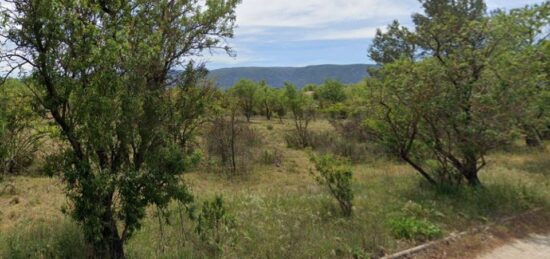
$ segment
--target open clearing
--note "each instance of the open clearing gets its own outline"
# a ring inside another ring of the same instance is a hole
[[[218,194],[223,195],[236,221],[237,229],[224,249],[223,258],[248,258],[269,257],[282,258],[329,257],[339,258],[359,255],[376,257],[402,250],[426,242],[425,238],[405,239],[394,236],[389,222],[392,218],[415,217],[431,222],[442,230],[442,236],[461,231],[505,217],[521,213],[533,208],[548,206],[550,190],[550,164],[548,151],[535,151],[520,147],[513,151],[496,153],[489,157],[489,165],[480,175],[487,188],[481,192],[460,191],[445,194],[426,186],[409,166],[374,156],[366,162],[354,165],[354,190],[356,195],[353,219],[343,219],[338,216],[338,209],[327,192],[316,184],[310,173],[311,166],[306,151],[287,149],[283,136],[293,126],[288,122],[282,123],[256,119],[251,124],[266,141],[265,150],[282,149],[284,156],[280,165],[258,165],[248,175],[231,179],[216,174],[199,171],[186,174],[185,179],[200,200],[210,199]],[[45,233],[59,231],[59,226],[72,223],[60,210],[68,204],[62,192],[63,184],[56,179],[41,177],[15,177],[7,181],[15,186],[15,191],[0,195],[0,239],[9,237],[24,241],[25,233],[30,234],[37,228],[45,228]],[[186,219],[181,223],[177,212],[179,208],[174,204],[170,222],[159,225],[156,208],[150,208],[143,227],[127,245],[129,256],[133,258],[143,258],[202,257],[211,255],[209,251],[201,249],[193,232],[193,223]],[[318,132],[332,129],[325,120],[316,121],[313,127]],[[9,242],[1,241],[4,246]],[[0,244],[0,255],[3,248]]]

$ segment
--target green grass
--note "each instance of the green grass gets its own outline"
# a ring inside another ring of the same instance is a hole
[[[204,244],[195,232],[195,222],[180,214],[180,208],[175,204],[170,207],[169,222],[159,222],[155,208],[150,208],[142,229],[125,245],[129,258],[199,258],[210,257],[233,258],[358,258],[381,255],[409,247],[427,240],[520,213],[535,207],[550,207],[550,170],[547,159],[549,152],[523,150],[497,153],[489,156],[489,165],[481,174],[484,189],[429,187],[409,166],[381,159],[353,166],[354,176],[353,190],[355,194],[353,218],[341,218],[338,205],[325,189],[317,185],[308,171],[312,168],[306,151],[287,149],[282,137],[292,125],[257,120],[252,124],[267,141],[265,150],[282,150],[281,166],[270,163],[257,164],[248,176],[233,179],[200,171],[187,174],[185,178],[198,198],[198,204],[222,194],[229,214],[235,219],[236,228],[225,236],[219,250]],[[53,180],[20,178],[12,180],[18,187],[16,196],[21,198],[22,203],[9,207],[9,202],[14,196],[0,196],[0,206],[6,206],[9,212],[0,214],[0,255],[10,258],[19,251],[47,251],[33,255],[54,255],[59,258],[76,251],[70,249],[61,252],[56,248],[68,240],[78,242],[70,247],[82,247],[80,235],[72,222],[60,216],[50,222],[42,219],[35,222],[26,210],[30,211],[58,209],[65,201],[58,188],[44,188],[45,185],[60,186]],[[327,130],[327,122],[319,121],[311,127],[316,130]],[[22,225],[31,223],[35,227],[23,232],[18,231]]]
[[[90,250],[87,246],[80,228],[76,224],[69,220],[65,220],[57,222],[35,222],[24,227],[19,227],[16,231],[12,231],[4,236],[0,237],[1,244],[0,258],[11,258],[15,259],[22,258],[85,258],[89,255]]]

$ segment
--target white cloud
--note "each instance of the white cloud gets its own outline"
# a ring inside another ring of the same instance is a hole
[[[376,32],[379,27],[364,27],[366,28],[352,29],[346,29],[342,30],[334,29],[322,30],[314,31],[313,33],[309,33],[299,40],[340,40],[361,39],[365,39],[374,38]]]
[[[244,0],[237,10],[237,24],[244,26],[314,27],[326,25],[332,23],[367,19],[382,19],[388,17],[398,18],[411,14],[411,10],[420,6],[416,0],[396,0],[392,1],[384,0],[279,0],[275,1],[255,0]]]

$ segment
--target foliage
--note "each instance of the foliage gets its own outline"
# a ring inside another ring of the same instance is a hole
[[[254,81],[243,79],[236,83],[233,88],[229,89],[229,93],[235,97],[235,100],[245,116],[248,122],[250,122],[250,118],[254,115],[254,110],[257,106],[259,101],[258,95],[260,90],[258,85]]]
[[[260,140],[257,135],[254,129],[240,121],[237,113],[240,107],[232,94],[226,94],[222,97],[220,109],[220,113],[216,115],[210,123],[206,130],[204,138],[210,161],[222,172],[230,176],[243,175],[249,172],[254,161],[254,148],[260,144]]]
[[[39,116],[33,112],[32,94],[21,81],[11,79],[4,82],[0,87],[0,175],[9,174],[20,173],[31,165],[36,158],[36,154],[41,144],[42,140],[43,134],[37,130],[40,125]]]
[[[268,120],[271,120],[274,112],[279,101],[278,99],[280,95],[276,94],[278,90],[269,86],[265,81],[261,81],[259,86],[258,93],[258,100],[261,112],[265,115]]]
[[[147,206],[151,203],[164,208],[173,198],[187,204],[192,198],[179,176],[185,169],[185,153],[181,146],[171,142],[169,125],[172,118],[168,112],[172,106],[168,91],[169,85],[182,87],[182,78],[174,78],[169,73],[179,65],[187,63],[190,57],[212,48],[230,49],[224,45],[224,38],[232,37],[235,18],[234,10],[239,0],[185,1],[43,1],[14,1],[14,10],[2,7],[4,36],[15,46],[2,56],[1,62],[7,62],[14,68],[28,66],[32,67],[31,84],[36,102],[60,130],[64,142],[62,155],[57,159],[57,169],[66,184],[66,193],[71,202],[70,213],[83,227],[86,238],[94,247],[94,257],[117,258],[124,257],[123,245],[140,226]]]
[[[307,147],[311,145],[311,136],[308,128],[310,123],[315,117],[317,108],[314,101],[312,96],[306,93],[298,91],[294,85],[286,83],[284,90],[284,95],[287,109],[292,113],[292,117],[294,122],[295,130],[295,137],[298,141],[299,147],[303,148]]]
[[[210,246],[214,247],[218,251],[222,250],[224,242],[228,242],[229,236],[235,227],[235,221],[231,215],[226,210],[222,196],[217,196],[213,201],[205,201],[198,216],[197,223],[195,230],[203,242]]]
[[[331,105],[343,102],[346,98],[344,90],[344,85],[338,81],[334,80],[326,80],[315,92],[315,98],[319,101],[321,109],[326,108]]]
[[[372,44],[369,49],[369,57],[378,64],[383,64],[390,63],[403,58],[413,59],[416,54],[416,46],[414,42],[410,42],[413,35],[406,27],[401,26],[399,22],[396,20],[387,26],[386,32],[383,32],[378,28]],[[370,71],[375,71],[376,69],[371,68]]]
[[[516,48],[512,51],[507,51],[494,61],[495,69],[495,75],[502,86],[518,88],[515,93],[519,99],[528,101],[521,102],[513,109],[517,120],[517,126],[521,132],[525,136],[526,144],[533,147],[544,147],[542,142],[550,124],[550,79],[548,75],[550,48],[548,37],[539,36],[550,23],[550,2],[540,6],[534,6],[512,11],[509,13],[499,12],[494,15],[495,24],[502,28],[501,33],[507,35],[509,43],[520,42],[520,48]]]
[[[414,217],[400,217],[389,221],[390,226],[392,234],[398,238],[410,239],[413,240],[424,241],[432,239],[441,236],[442,233],[440,228],[436,225],[426,220],[420,220]]]
[[[312,148],[317,152],[324,154],[333,154],[348,159],[354,163],[360,163],[365,162],[377,155],[379,152],[376,147],[376,143],[368,141],[359,141],[355,138],[351,137],[346,134],[339,131],[334,131],[330,130],[317,133],[312,133]]]
[[[353,209],[352,203],[354,196],[352,188],[352,181],[353,173],[350,167],[346,162],[336,159],[330,155],[324,155],[318,157],[312,156],[311,160],[315,165],[316,170],[319,174],[311,173],[315,175],[315,179],[320,185],[324,186],[329,190],[331,194],[338,202],[343,214],[348,217],[352,215]]]
[[[281,123],[282,121],[284,116],[286,116],[288,111],[288,107],[286,105],[287,101],[286,99],[285,92],[279,89],[274,92],[274,96],[273,111],[278,117]]]
[[[169,90],[170,104],[168,110],[170,117],[168,127],[168,131],[172,138],[172,141],[181,147],[186,153],[191,153],[196,145],[194,142],[195,132],[209,120],[215,109],[215,101],[220,94],[210,81],[206,80],[206,70],[203,66],[195,67],[193,62],[189,62],[184,72],[180,74],[176,82],[176,86]]]
[[[419,60],[404,49],[402,55],[388,52],[391,61],[375,72],[375,78],[368,83],[372,91],[372,113],[366,121],[369,130],[376,133],[381,140],[392,152],[411,165],[431,183],[460,184],[464,178],[473,187],[481,184],[477,173],[486,165],[485,154],[511,139],[517,113],[524,102],[518,95],[524,84],[507,84],[499,78],[498,62],[506,56],[519,54],[537,34],[533,33],[520,33],[524,30],[533,31],[544,23],[522,23],[508,27],[501,14],[487,17],[483,1],[433,1],[422,1],[426,13],[413,15],[416,30],[405,38],[390,30],[387,34],[377,34],[379,44],[388,44],[387,49],[394,51],[393,42],[385,38],[393,37],[395,41],[406,41],[410,45],[416,45],[422,56]],[[373,47],[371,55],[381,55],[376,51],[387,48],[381,45]],[[434,166],[424,161],[436,161]]]
[[[247,125],[240,121],[233,116],[215,118],[211,123],[205,136],[208,153],[210,157],[210,162],[214,163],[221,172],[233,176],[249,172],[254,161],[254,147],[259,145],[259,141],[256,132]]]

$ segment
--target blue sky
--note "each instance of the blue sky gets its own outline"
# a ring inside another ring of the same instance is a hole
[[[244,0],[237,10],[237,23],[238,27],[235,32],[235,38],[228,41],[238,55],[233,58],[222,53],[206,54],[203,58],[207,63],[207,67],[211,69],[241,66],[301,66],[319,64],[341,64],[370,63],[367,56],[367,49],[377,29],[385,26],[393,20],[398,19],[401,23],[409,25],[411,13],[420,11],[420,3],[416,0],[259,0]],[[509,9],[543,2],[543,0],[487,0],[490,11],[497,8]]]

